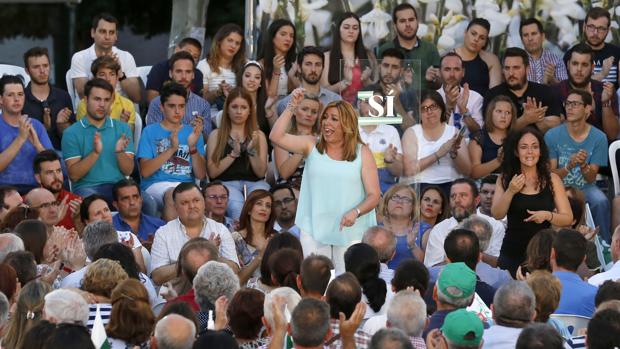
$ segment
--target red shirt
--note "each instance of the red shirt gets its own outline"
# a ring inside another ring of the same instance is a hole
[[[67,229],[75,229],[74,223],[72,219],[72,214],[70,208],[67,208],[65,215],[59,222],[57,225],[65,227]],[[83,199],[77,195],[62,189],[57,198],[58,202],[63,201],[68,196],[67,205],[71,201],[75,199]]]
[[[179,296],[169,301],[168,303],[184,302],[188,304],[193,310],[197,312],[200,311],[200,307],[198,305],[195,300],[195,296],[194,289],[192,288],[185,294]]]

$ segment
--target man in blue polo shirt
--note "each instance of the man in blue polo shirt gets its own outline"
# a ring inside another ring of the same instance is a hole
[[[62,142],[62,151],[73,186],[73,192],[83,197],[95,194],[102,195],[107,201],[112,202],[112,185],[132,173],[134,166],[134,147],[132,133],[128,125],[122,121],[110,119],[109,114],[114,88],[106,80],[96,78],[86,82],[85,92],[87,115],[64,131]]]
[[[166,224],[164,221],[158,218],[147,215],[141,212],[142,210],[143,198],[138,184],[132,179],[123,179],[114,185],[113,190],[113,206],[118,210],[118,214],[113,216],[113,224],[117,231],[130,231],[136,235],[140,240],[142,244],[150,247],[156,231],[160,227]]]
[[[586,254],[587,241],[584,236],[580,233],[574,230],[568,229],[563,229],[559,231],[554,239],[551,252],[550,261],[554,275],[558,277],[562,285],[562,289],[559,306],[554,313],[560,314],[581,315],[589,318],[592,317],[595,309],[595,298],[598,288],[582,280],[576,272],[580,265],[585,260]]]
[[[0,80],[0,102],[2,113],[0,117],[0,183],[14,186],[22,196],[39,185],[35,179],[32,165],[34,157],[38,152],[52,148],[52,144],[42,123],[37,120],[22,114],[25,101],[24,85],[19,76],[5,75]]]

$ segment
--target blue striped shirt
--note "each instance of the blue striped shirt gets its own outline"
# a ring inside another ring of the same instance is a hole
[[[191,92],[190,91],[189,96],[186,102],[184,117],[182,123],[190,125],[194,117],[193,114],[195,112],[204,118],[204,133],[208,136],[212,129],[211,118],[211,107],[208,101],[197,95]],[[161,104],[159,95],[150,102],[146,118],[146,124],[148,125],[161,122],[165,118],[160,107]]]
[[[537,60],[528,53],[529,59],[529,64],[530,68],[527,74],[529,81],[533,81],[542,84],[544,76],[545,68],[547,65],[551,64],[555,65],[555,72],[554,74],[557,81],[562,81],[568,79],[567,70],[565,65],[561,58],[555,54],[548,50],[543,49],[542,56]]]

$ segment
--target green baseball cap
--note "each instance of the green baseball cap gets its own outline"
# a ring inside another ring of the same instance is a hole
[[[456,345],[471,346],[476,346],[480,344],[482,339],[484,330],[482,321],[480,319],[475,313],[462,309],[458,309],[449,313],[446,317],[443,325],[441,328],[443,335],[448,341]]]
[[[475,272],[470,269],[465,263],[460,262],[446,264],[439,276],[437,283],[439,291],[450,299],[461,299],[469,297],[475,292],[476,282],[477,280]]]

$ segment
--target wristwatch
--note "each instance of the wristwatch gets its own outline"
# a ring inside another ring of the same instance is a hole
[[[361,215],[361,210],[357,207],[354,208],[357,213],[357,217],[358,219]]]

